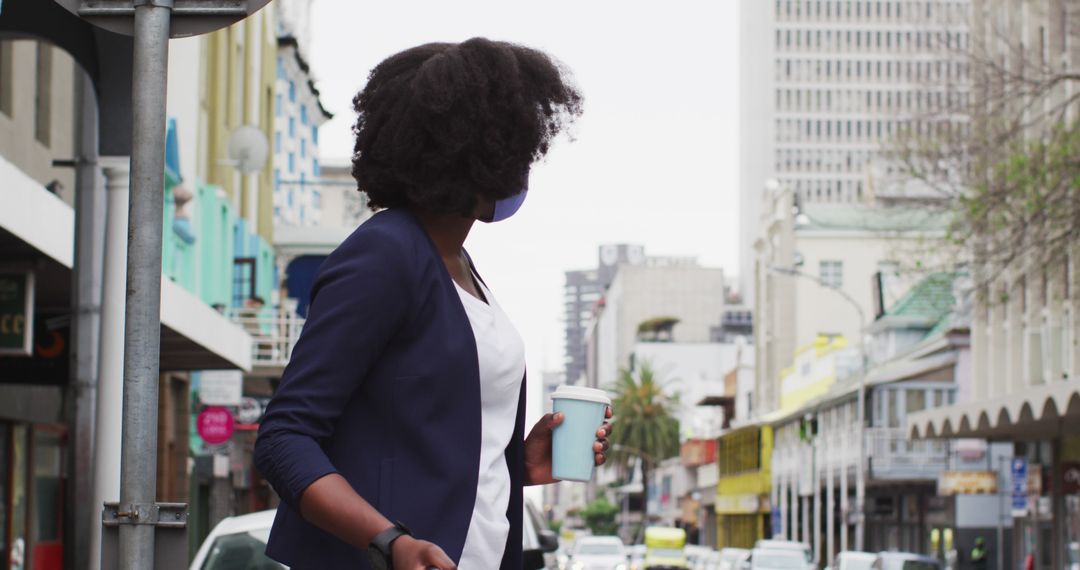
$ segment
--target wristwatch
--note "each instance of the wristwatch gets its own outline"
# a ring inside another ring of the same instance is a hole
[[[375,570],[393,570],[392,545],[394,541],[404,535],[413,536],[411,531],[400,522],[396,522],[393,526],[377,534],[370,542],[368,549],[369,559]]]

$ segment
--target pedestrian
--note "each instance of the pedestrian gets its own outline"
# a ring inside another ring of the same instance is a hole
[[[974,570],[986,570],[988,566],[987,552],[984,538],[980,536],[975,539],[975,545],[971,552],[971,568]]]
[[[355,101],[353,174],[377,212],[326,258],[313,285],[307,322],[262,422],[254,452],[256,466],[282,498],[267,547],[267,555],[297,570],[351,568],[505,570],[522,568],[523,486],[551,483],[551,433],[563,417],[547,414],[525,436],[525,347],[462,246],[475,221],[496,222],[512,217],[526,197],[530,166],[545,155],[552,141],[581,112],[581,98],[565,71],[544,53],[512,44],[476,38],[460,43],[427,44],[393,55],[375,67]],[[598,428],[593,449],[597,465],[605,462],[610,426],[606,420]]]

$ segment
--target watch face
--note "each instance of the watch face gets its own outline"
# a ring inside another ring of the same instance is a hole
[[[389,567],[388,562],[384,554],[373,546],[368,548],[369,559],[372,566],[375,570],[391,570]]]

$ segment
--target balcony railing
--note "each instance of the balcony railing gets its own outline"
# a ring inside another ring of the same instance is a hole
[[[935,479],[939,473],[948,467],[950,444],[948,440],[910,440],[903,428],[869,428],[866,433],[867,441],[867,453],[872,477],[879,479]]]
[[[253,373],[280,373],[289,362],[294,347],[302,329],[304,320],[296,314],[293,307],[282,307],[255,309],[249,307],[229,310],[229,317],[246,331],[252,338],[252,363]]]

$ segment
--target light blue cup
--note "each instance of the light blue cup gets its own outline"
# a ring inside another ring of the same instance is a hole
[[[604,422],[606,409],[610,404],[610,399],[603,390],[574,386],[563,386],[559,387],[551,396],[553,403],[553,412],[565,414],[564,422],[554,429],[553,440],[552,473],[555,479],[569,481],[588,481],[592,479],[595,465],[595,454],[593,447],[596,440],[596,432]]]

